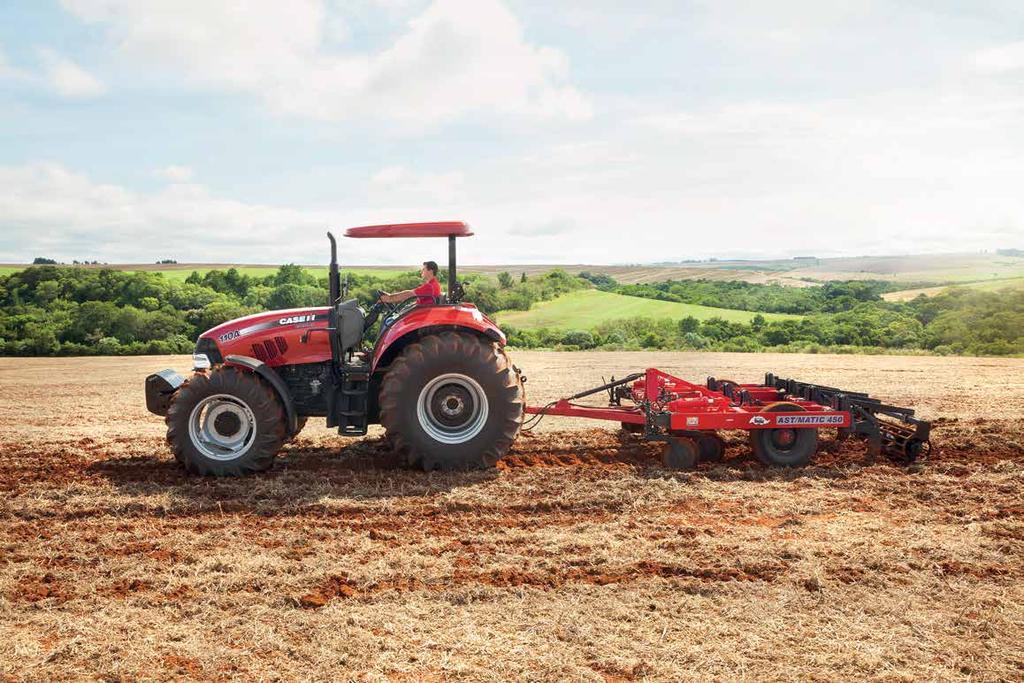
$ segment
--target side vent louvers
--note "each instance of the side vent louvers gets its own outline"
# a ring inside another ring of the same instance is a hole
[[[288,345],[285,339],[281,336],[277,336],[272,340],[267,340],[261,343],[254,343],[251,347],[253,356],[260,361],[265,362],[272,360],[285,353],[288,349]]]

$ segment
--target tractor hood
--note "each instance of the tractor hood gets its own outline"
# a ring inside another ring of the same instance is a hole
[[[310,307],[267,311],[231,320],[214,327],[201,334],[199,338],[209,338],[219,343],[231,341],[258,332],[288,326],[312,326],[314,322],[321,321],[326,322],[329,311],[329,307]]]
[[[252,357],[271,365],[286,363],[316,362],[330,356],[329,338],[327,334],[310,335],[304,344],[300,339],[311,328],[328,327],[329,306],[277,310],[259,313],[235,319],[212,328],[201,334],[196,349],[197,353],[211,353],[211,341],[216,347],[216,355],[222,359],[229,355],[238,355]]]

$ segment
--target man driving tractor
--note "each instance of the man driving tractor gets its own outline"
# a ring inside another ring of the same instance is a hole
[[[433,261],[424,261],[419,276],[424,280],[423,284],[413,289],[404,290],[391,294],[384,292],[378,300],[385,303],[400,303],[414,296],[417,297],[417,306],[429,305],[435,303],[442,292],[441,287],[437,279],[438,267],[437,263]]]

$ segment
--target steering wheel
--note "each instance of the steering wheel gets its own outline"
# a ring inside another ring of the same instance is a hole
[[[368,310],[364,319],[364,329],[368,330],[378,319],[383,312],[386,319],[394,314],[397,307],[395,304],[387,303],[380,300],[380,297],[385,293],[381,290],[375,290],[375,301],[372,306]]]
[[[379,306],[389,314],[393,313],[399,309],[400,305],[394,303],[381,301],[381,297],[387,294],[382,290],[377,289],[375,292],[376,301],[373,307]]]

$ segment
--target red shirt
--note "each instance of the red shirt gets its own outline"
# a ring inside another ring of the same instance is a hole
[[[442,291],[439,283],[435,277],[412,290],[417,297],[417,305],[430,305],[435,303],[435,297],[440,297]]]

